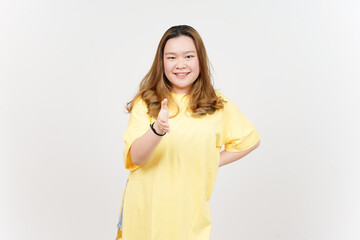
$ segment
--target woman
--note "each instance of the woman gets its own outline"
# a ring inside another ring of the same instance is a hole
[[[126,108],[131,114],[124,136],[125,147],[124,152],[125,168],[130,170],[123,196],[117,238],[127,240],[206,240],[210,239],[211,222],[209,199],[215,183],[218,168],[241,158],[256,148],[260,142],[260,135],[254,127],[231,100],[213,89],[206,51],[202,39],[196,30],[186,24],[172,27],[165,32],[159,44],[154,61],[150,70],[141,82],[139,91]],[[220,152],[223,144],[226,150]]]

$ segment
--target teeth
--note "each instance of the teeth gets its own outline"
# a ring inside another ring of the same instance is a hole
[[[180,73],[182,74],[179,73],[175,75],[180,75],[183,76],[188,74],[186,73]]]

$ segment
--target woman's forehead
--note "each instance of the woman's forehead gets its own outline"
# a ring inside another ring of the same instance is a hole
[[[165,46],[164,51],[164,55],[171,54],[185,54],[190,52],[195,53],[196,53],[196,49],[193,41],[192,38],[191,38],[187,36],[179,36],[181,37],[172,38],[168,40]]]

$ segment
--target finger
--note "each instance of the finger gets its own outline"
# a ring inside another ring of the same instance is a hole
[[[165,125],[168,124],[168,120],[166,119],[160,119],[160,122]]]
[[[158,122],[158,126],[162,128],[169,128],[169,125],[167,121],[165,121],[158,119],[161,121]]]

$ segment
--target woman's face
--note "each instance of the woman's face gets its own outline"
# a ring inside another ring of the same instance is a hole
[[[178,37],[169,39],[166,44],[164,48],[164,71],[167,78],[172,84],[172,92],[180,94],[188,94],[190,91],[194,82],[199,76],[200,70],[198,58],[195,46],[193,41],[191,37],[185,36],[180,36]]]

